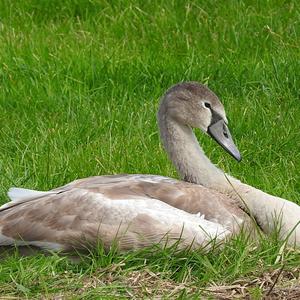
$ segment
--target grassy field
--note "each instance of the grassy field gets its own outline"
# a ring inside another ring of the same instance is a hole
[[[125,173],[147,173],[178,177],[160,145],[155,116],[160,97],[169,86],[184,80],[196,80],[206,84],[219,95],[225,105],[232,133],[244,159],[239,165],[210,139],[197,133],[208,156],[221,168],[238,178],[265,191],[300,203],[300,77],[300,7],[297,1],[174,1],[36,0],[0,0],[0,183],[1,203],[8,201],[6,193],[10,185],[45,190],[64,184],[74,179],[93,175]],[[97,299],[161,297],[198,299],[207,288],[215,295],[224,295],[248,293],[254,299],[261,299],[263,293],[268,292],[281,273],[273,292],[282,284],[299,283],[299,251],[283,249],[275,236],[253,244],[244,236],[238,236],[222,249],[205,255],[200,252],[177,252],[172,249],[160,250],[155,248],[123,254],[112,251],[106,255],[99,249],[76,264],[63,257],[51,256],[20,257],[17,252],[0,262],[0,297],[40,298],[49,299],[61,296],[67,299]]]

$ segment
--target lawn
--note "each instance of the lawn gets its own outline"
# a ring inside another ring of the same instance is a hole
[[[200,142],[210,159],[225,171],[245,182],[278,196],[300,203],[300,23],[300,7],[297,1],[170,1],[40,0],[16,1],[0,0],[0,185],[1,203],[8,201],[6,194],[9,187],[16,186],[45,190],[62,185],[74,179],[93,175],[127,173],[144,173],[178,177],[160,144],[156,122],[156,112],[160,97],[169,86],[181,81],[194,80],[207,84],[220,97],[226,108],[232,134],[243,156],[241,164],[236,162],[209,138],[197,132]],[[264,238],[256,243],[250,242],[245,234],[235,238],[224,247],[207,254],[189,251],[179,252],[174,249],[151,249],[121,254],[112,249],[108,254],[99,249],[75,263],[64,257],[39,255],[32,257],[22,257],[16,252],[0,261],[0,296],[51,299],[57,297],[66,299],[163,298],[196,299],[210,292],[214,295],[250,294],[253,299],[261,299],[263,293],[288,293],[289,289],[283,287],[299,283],[299,250],[284,248],[276,237]]]

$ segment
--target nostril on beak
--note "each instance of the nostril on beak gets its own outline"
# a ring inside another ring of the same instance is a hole
[[[223,125],[223,133],[226,138],[228,138],[229,137],[227,132],[226,127],[227,126]]]

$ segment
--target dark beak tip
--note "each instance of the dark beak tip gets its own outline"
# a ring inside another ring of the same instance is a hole
[[[238,150],[236,148],[235,150],[237,151],[233,151],[227,148],[224,149],[238,162],[241,162],[242,158],[242,157]]]
[[[239,164],[242,160],[242,156],[240,155],[234,158],[238,161],[236,162],[239,162]]]

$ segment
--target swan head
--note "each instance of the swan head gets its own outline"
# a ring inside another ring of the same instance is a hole
[[[238,161],[241,161],[241,156],[235,144],[234,143],[228,127],[228,122],[224,108],[218,97],[207,87],[197,82],[183,82],[171,87],[166,93],[163,99],[163,103],[165,109],[164,113],[180,124],[195,128],[198,128],[209,135],[215,140],[230,154]]]

